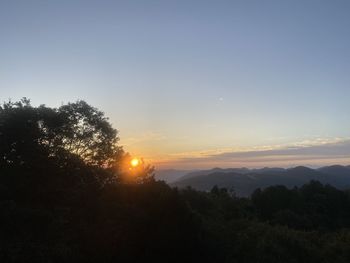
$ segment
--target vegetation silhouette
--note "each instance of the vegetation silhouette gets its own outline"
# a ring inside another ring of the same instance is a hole
[[[54,108],[44,106],[32,107],[28,98],[17,102],[6,102],[0,108],[0,262],[229,262],[350,262],[350,193],[313,181],[305,185],[291,189],[281,186],[273,186],[263,189],[258,189],[248,198],[239,197],[231,190],[215,187],[209,192],[197,191],[191,188],[179,189],[169,187],[165,182],[154,180],[152,167],[143,164],[131,172],[128,167],[131,157],[118,146],[118,134],[103,113],[81,100]]]

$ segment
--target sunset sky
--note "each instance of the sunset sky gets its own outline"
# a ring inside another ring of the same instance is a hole
[[[30,98],[34,105],[45,104],[54,107],[81,99],[105,112],[119,132],[120,142],[131,154],[145,159],[160,168],[178,168],[185,169],[218,167],[238,167],[291,166],[298,165],[319,166],[331,164],[350,164],[350,0],[325,1],[278,1],[203,1],[84,1],[27,1],[5,0],[0,2],[0,101],[17,100],[24,96]]]

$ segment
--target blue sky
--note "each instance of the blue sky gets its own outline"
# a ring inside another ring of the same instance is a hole
[[[58,107],[61,103],[82,99],[104,111],[120,132],[121,142],[130,153],[146,158],[163,167],[201,167],[205,165],[197,158],[211,158],[213,162],[207,165],[228,166],[264,166],[255,155],[240,159],[234,154],[225,162],[218,156],[223,153],[263,151],[267,149],[288,149],[292,147],[314,147],[313,159],[302,159],[303,153],[298,151],[282,163],[275,154],[265,163],[285,165],[297,163],[311,165],[329,162],[350,163],[350,148],[348,142],[350,135],[349,115],[350,111],[350,1],[330,1],[102,1],[0,1],[0,97],[3,102],[9,98],[16,100],[24,96],[31,98],[33,104],[45,104]],[[333,153],[320,154],[318,145],[335,144],[336,149],[342,142],[348,149],[339,156]]]

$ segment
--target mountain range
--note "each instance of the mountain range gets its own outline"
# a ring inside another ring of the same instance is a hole
[[[260,169],[236,168],[229,168],[225,169],[219,168],[215,168],[208,170],[184,171],[186,170],[163,170],[156,172],[156,179],[165,181],[174,187],[183,188],[189,186],[195,189],[205,191],[209,191],[213,186],[224,187],[228,189],[233,189],[238,196],[249,196],[256,188],[264,188],[273,185],[284,185],[290,188],[296,186],[300,186],[312,180],[316,180],[322,183],[332,185],[340,189],[346,189],[350,188],[350,166],[333,165],[315,169],[302,166],[287,169],[283,168],[271,168],[267,167]]]

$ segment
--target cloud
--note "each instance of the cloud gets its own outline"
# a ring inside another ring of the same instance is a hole
[[[257,158],[271,156],[271,157],[280,156],[293,156],[291,157],[300,156],[316,156],[320,157],[348,156],[350,157],[350,140],[341,142],[307,146],[303,145],[295,146],[288,146],[284,148],[278,149],[265,150],[242,152],[232,152],[220,154],[215,156],[211,156],[217,159],[238,158]]]
[[[166,159],[157,161],[160,165],[164,166],[187,167],[191,166],[196,168],[200,168],[218,166],[222,167],[245,166],[256,166],[279,165],[285,166],[298,165],[322,165],[330,162],[337,163],[350,163],[350,139],[346,138],[317,138],[313,140],[307,140],[285,145],[271,145],[249,148],[240,148],[234,149],[230,148],[195,152],[182,153],[171,155]]]

